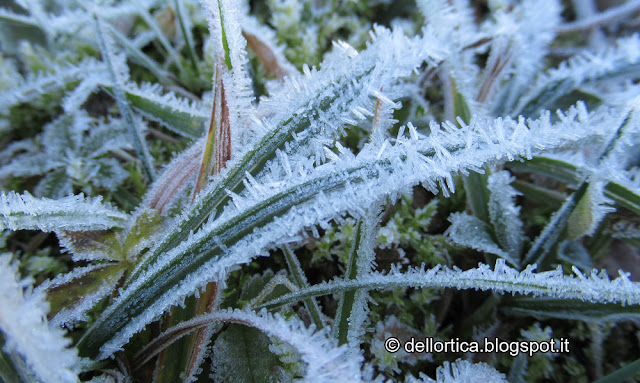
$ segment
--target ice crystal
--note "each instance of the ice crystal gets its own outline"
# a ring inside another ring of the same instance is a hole
[[[17,273],[16,265],[11,263],[11,256],[3,253],[0,257],[0,281],[2,285],[0,299],[2,303],[2,309],[0,313],[0,329],[5,340],[3,351],[12,355],[13,362],[18,365],[24,364],[25,368],[21,370],[22,379],[26,381],[51,382],[78,382],[79,360],[75,349],[69,348],[71,341],[64,337],[64,331],[47,323],[46,316],[49,309],[43,292],[32,290],[32,279],[20,279]]]

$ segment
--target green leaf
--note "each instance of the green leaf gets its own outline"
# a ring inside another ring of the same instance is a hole
[[[636,214],[640,215],[640,195],[636,194],[626,187],[614,182],[610,182],[605,188],[605,196],[614,200],[617,204],[626,208],[630,210]]]
[[[560,181],[574,185],[581,181],[579,170],[575,165],[556,159],[540,156],[535,156],[531,160],[524,162],[513,162],[508,166],[514,170],[531,172],[551,177]],[[640,195],[633,192],[630,189],[615,182],[609,182],[605,187],[604,193],[606,197],[613,199],[617,204],[626,208],[635,213],[640,215]]]
[[[559,209],[566,198],[566,196],[559,192],[526,182],[520,180],[516,180],[511,184],[516,190],[523,194],[526,199],[532,200],[538,203],[546,205],[554,209]]]
[[[55,286],[47,290],[47,300],[50,304],[49,318],[52,317],[64,308],[68,308],[80,303],[85,298],[100,291],[106,285],[115,285],[130,265],[124,262],[115,264],[108,264],[91,271],[81,277],[75,278],[66,283]]]
[[[144,240],[149,238],[160,229],[163,222],[164,221],[157,210],[149,209],[141,212],[136,218],[135,222],[127,234],[122,246],[123,255],[125,255],[127,259],[132,259],[139,253],[140,249],[136,249]]]
[[[189,361],[192,359],[192,339],[199,333],[196,332],[176,340],[159,354],[154,373],[154,377],[153,381],[159,383],[170,383],[182,381],[181,376],[188,368]],[[175,307],[171,312],[168,319],[165,317],[164,323],[165,328],[170,328],[193,317],[197,307],[196,298],[190,295],[185,301],[184,307]]]
[[[488,175],[489,171],[485,167],[485,174],[481,174],[476,172],[470,172],[463,180],[468,203],[475,216],[483,222],[487,224],[492,229],[491,221],[489,217],[488,207],[490,200],[489,192],[487,184],[488,184]],[[495,243],[496,242],[494,234],[491,229],[491,235]]]
[[[249,303],[253,303],[257,300],[262,301],[272,299],[283,295],[291,291],[288,287],[279,281],[285,282],[289,280],[282,274],[275,274],[270,268],[261,274],[255,274],[250,277],[247,282],[243,283],[241,291],[234,291],[231,296],[225,297],[224,306],[228,308],[237,307],[246,307]]]
[[[567,198],[559,210],[554,213],[549,221],[538,237],[535,240],[523,260],[523,264],[542,263],[546,256],[556,244],[565,231],[568,221],[574,210],[576,205],[586,193],[588,186],[588,182],[583,182],[577,190]]]
[[[228,70],[232,70],[232,65],[230,57],[230,53],[229,44],[226,37],[226,32],[224,26],[225,25],[224,18],[225,16],[222,10],[221,1],[222,0],[218,0],[218,6],[220,17],[220,21],[221,35],[222,43],[224,50],[224,60],[227,66]]]
[[[542,263],[546,255],[556,244],[561,235],[564,233],[568,223],[576,208],[580,206],[581,201],[589,189],[588,177],[582,180],[577,190],[571,195],[557,212],[552,217],[541,233],[534,242],[531,248],[525,257],[524,262],[526,264],[531,262]],[[622,123],[618,128],[615,135],[610,139],[600,156],[598,162],[607,157],[613,149],[619,138],[622,137],[632,120],[633,111],[629,111],[626,115]],[[593,215],[590,208],[586,209],[582,206],[582,212],[578,213],[576,219],[579,223],[582,219],[588,220],[590,224],[593,224]],[[569,235],[576,235],[583,231],[587,231],[582,227],[569,228]]]
[[[606,321],[629,320],[640,318],[640,306],[634,305],[609,304],[586,302],[580,300],[540,298],[513,298],[504,301],[500,310],[509,315],[534,317],[538,319],[544,319],[553,318],[571,320],[594,321]]]
[[[628,364],[621,368],[594,382],[595,383],[617,383],[624,382],[635,377],[640,371],[640,359],[633,362]]]
[[[580,182],[581,176],[578,171],[578,167],[574,165],[557,159],[540,156],[534,156],[533,158],[527,161],[521,162],[516,161],[509,164],[509,167],[517,171],[525,171],[550,177],[566,183],[574,185]]]
[[[161,123],[174,132],[190,139],[195,139],[201,137],[204,131],[203,126],[208,121],[205,115],[194,116],[191,111],[177,109],[175,105],[171,105],[163,103],[161,101],[151,97],[145,97],[145,93],[134,93],[125,89],[125,96],[130,105],[147,118]],[[112,87],[104,87],[107,91],[112,92]]]
[[[567,226],[567,234],[570,239],[578,239],[586,234],[593,224],[594,220],[593,203],[591,200],[591,193],[587,190],[583,198],[580,199],[568,219]]]
[[[278,356],[269,351],[270,339],[257,329],[231,323],[217,338],[213,346],[212,355],[213,377],[215,381],[234,383],[249,383],[282,382],[293,381],[283,368]]]
[[[470,108],[461,93],[456,92],[454,98],[454,116],[459,117],[463,120],[465,124],[469,124],[471,120],[472,114]]]
[[[357,290],[343,292],[338,304],[338,310],[336,317],[335,335],[338,340],[339,344],[346,344],[348,341],[348,335],[351,330],[350,325],[351,321],[351,317],[356,306],[356,296]],[[358,275],[358,256],[361,255],[364,237],[364,223],[360,219],[357,223],[350,250],[345,279],[352,280],[356,279]]]
[[[7,383],[22,383],[23,381],[20,377],[16,367],[10,356],[5,354],[2,350],[4,347],[5,340],[4,335],[1,331],[0,333],[0,381]]]

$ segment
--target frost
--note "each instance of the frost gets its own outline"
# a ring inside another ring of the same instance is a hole
[[[238,151],[240,147],[247,145],[250,140],[250,135],[245,126],[254,109],[253,104],[254,98],[251,80],[247,73],[248,60],[246,52],[246,40],[241,31],[241,20],[245,17],[243,8],[238,0],[225,1],[217,0],[201,0],[202,5],[208,12],[209,29],[214,41],[216,60],[216,71],[221,71],[223,87],[222,93],[224,106],[228,108],[228,115],[231,132],[232,154]],[[220,86],[215,79],[221,73],[217,73],[214,77],[214,86]]]
[[[10,264],[11,257],[6,254],[0,256],[0,298],[2,309],[0,313],[0,326],[5,340],[3,351],[8,354],[15,364],[25,368],[20,368],[23,380],[50,383],[78,382],[79,360],[75,349],[69,348],[71,341],[64,337],[64,331],[47,323],[46,316],[48,308],[43,292],[30,290],[33,282],[29,279],[19,280],[15,265]]]
[[[72,231],[87,230],[102,230],[114,227],[120,227],[124,225],[127,216],[123,213],[110,206],[101,203],[101,196],[94,199],[86,198],[82,194],[57,200],[43,198],[39,199],[34,197],[27,192],[21,195],[14,192],[6,194],[3,191],[0,195],[0,229],[21,230],[29,230],[38,229],[46,232],[64,230]]]
[[[519,217],[520,208],[515,206],[515,197],[521,194],[510,185],[514,178],[506,171],[500,171],[490,175],[488,179],[488,188],[490,192],[489,207],[489,216],[497,241],[501,248],[507,252],[517,266],[522,249],[524,235],[522,222]]]
[[[133,107],[148,119],[161,123],[176,133],[192,138],[199,138],[202,133],[202,122],[208,120],[210,114],[206,107],[201,102],[197,101],[188,100],[177,95],[171,91],[167,91],[157,84],[143,83],[139,85],[129,82],[122,87],[128,99],[132,100]],[[183,119],[188,118],[192,119],[193,129],[187,131],[180,126],[185,121],[175,121],[169,116],[157,111],[158,108],[163,108],[169,111],[174,112]],[[144,108],[150,104],[156,104],[152,107]],[[141,105],[137,107],[138,101]],[[197,132],[199,134],[192,133],[192,131]]]
[[[346,355],[346,347],[337,347],[334,341],[328,337],[326,331],[316,331],[312,328],[306,328],[303,323],[296,319],[286,320],[278,315],[271,315],[263,311],[258,314],[252,312],[236,310],[230,310],[209,314],[209,320],[245,324],[257,329],[270,336],[275,337],[293,347],[299,354],[306,366],[304,382],[341,382],[345,381],[356,382],[363,381],[363,376],[360,368],[361,358]],[[182,326],[189,326],[188,321]],[[205,315],[201,320],[207,319]]]
[[[82,80],[87,81],[91,81],[91,77],[85,77],[89,73],[98,73],[94,76],[96,83],[102,82],[100,74],[106,69],[103,63],[99,62],[92,58],[89,58],[75,65],[68,64],[55,67],[51,69],[51,73],[34,75],[28,77],[9,91],[3,93],[3,97],[0,98],[0,109],[5,110],[18,103],[31,101],[36,98],[55,90],[64,88],[68,83]]]
[[[527,89],[530,83],[542,67],[544,58],[548,52],[547,47],[555,37],[555,29],[560,23],[561,4],[556,0],[544,0],[533,3],[524,1],[514,5],[513,9],[508,12],[501,10],[495,13],[496,22],[485,26],[488,35],[497,35],[497,42],[504,38],[508,41],[506,48],[498,53],[502,55],[501,60],[508,60],[507,67],[503,70],[509,77],[508,82],[494,100],[493,110],[500,113],[512,110],[519,97],[522,89]],[[494,42],[492,54],[497,47]]]
[[[339,299],[335,319],[308,309],[316,326],[334,321],[333,341],[328,326],[317,333],[297,320],[248,311],[217,311],[179,325],[211,328],[211,323],[243,324],[263,332],[256,347],[281,356],[263,359],[260,369],[285,379],[278,366],[309,381],[372,380],[361,349],[370,317],[371,290],[392,288],[469,289],[587,301],[591,304],[640,305],[640,288],[624,274],[612,281],[602,272],[591,272],[589,251],[609,236],[637,242],[638,226],[630,214],[640,211],[638,79],[640,64],[639,34],[613,40],[631,28],[611,21],[639,8],[634,0],[603,13],[589,15],[588,2],[538,1],[416,0],[417,16],[399,19],[386,0],[358,1],[272,0],[265,3],[241,0],[110,1],[82,2],[21,0],[0,12],[2,21],[38,33],[6,33],[11,46],[0,56],[0,132],[9,134],[0,142],[0,177],[5,188],[29,188],[29,192],[0,194],[0,229],[56,231],[62,249],[84,265],[24,293],[29,281],[18,282],[21,300],[48,294],[52,324],[74,326],[100,301],[105,302],[87,328],[79,330],[79,351],[120,370],[91,371],[87,377],[106,372],[116,380],[127,380],[130,374],[117,351],[131,357],[130,338],[177,305],[185,308],[187,298],[215,279],[221,289],[230,273],[278,249],[304,245],[313,252],[312,263],[324,255],[349,255],[345,276],[310,287],[299,263],[287,262],[297,268],[295,285],[278,273],[271,286],[285,285],[291,292],[268,302],[269,292],[258,294],[248,305],[281,306],[288,316],[324,293]],[[517,182],[501,165],[513,170],[544,173],[577,190],[551,219],[522,262],[525,226],[530,233],[532,216],[528,199],[553,194],[558,204],[558,187]],[[459,212],[458,198],[445,201],[456,188],[459,176],[486,171],[486,214],[473,207],[478,217]],[[249,358],[233,357],[234,341],[223,329],[214,345],[214,373],[217,380],[231,380],[228,373],[263,356],[248,347]],[[485,365],[459,361],[438,368],[437,382],[504,381],[504,376]],[[383,203],[392,204],[419,185],[440,197],[421,209],[399,207],[384,228],[377,230]],[[458,270],[445,241],[499,256],[496,264]],[[409,255],[387,273],[373,272],[378,237],[382,246]],[[582,50],[579,33],[555,41],[556,33],[589,27],[611,40],[592,41],[593,52]],[[559,269],[547,271],[542,259],[547,253],[574,266],[572,276]],[[381,368],[397,372],[397,360],[384,362],[379,338],[369,343]],[[156,182],[154,161],[164,162],[191,139],[195,141],[168,164]],[[130,215],[90,197],[100,194],[121,203]],[[193,357],[182,378],[193,381],[199,372]],[[520,217],[519,194],[512,185],[524,191],[528,210]],[[5,351],[13,346],[28,368],[28,358],[8,336]],[[198,172],[200,162],[207,168],[207,156],[216,159],[217,169]],[[399,322],[390,321],[378,326],[378,337]],[[426,259],[432,266],[409,266],[408,259]],[[371,15],[393,28],[371,25]],[[575,15],[578,21],[563,24],[562,15]],[[146,195],[138,208],[132,206],[146,187]],[[530,261],[540,261],[542,272],[535,273]],[[512,163],[545,155],[523,166]],[[571,57],[553,70],[546,65]],[[442,325],[432,315],[429,329]],[[38,318],[44,325],[45,306]],[[562,108],[555,115],[547,108]]]
[[[497,259],[494,270],[484,264],[479,264],[477,268],[463,271],[456,268],[452,269],[439,266],[426,270],[422,268],[411,268],[404,272],[393,270],[388,274],[373,273],[359,280],[348,281],[337,279],[284,295],[265,303],[265,306],[281,305],[311,296],[324,295],[359,288],[374,289],[400,287],[444,288],[488,290],[502,293],[521,294],[530,294],[535,296],[565,299],[575,299],[597,303],[620,303],[624,305],[640,305],[640,284],[629,279],[629,274],[619,271],[620,276],[611,281],[606,272],[593,269],[588,278],[576,268],[572,268],[575,276],[565,275],[560,265],[554,270],[535,273],[536,265],[528,265],[524,272],[508,267],[503,259]]]
[[[9,163],[0,169],[0,178],[41,175],[45,175],[36,187],[34,192],[38,196],[54,198],[61,198],[73,193],[74,186],[80,186],[83,192],[89,194],[96,188],[103,188],[113,191],[124,181],[128,174],[119,162],[108,154],[130,147],[124,129],[119,120],[107,121],[97,121],[82,110],[72,115],[64,115],[44,127],[40,144],[36,146],[31,140],[21,141],[26,152],[17,154]]]
[[[71,329],[77,322],[86,321],[87,317],[86,312],[95,306],[98,302],[109,294],[114,290],[119,279],[124,273],[124,268],[113,265],[98,264],[98,265],[83,267],[77,267],[69,273],[60,275],[52,280],[47,280],[38,286],[36,291],[46,293],[51,290],[60,287],[64,289],[65,285],[74,284],[83,285],[84,289],[84,294],[80,295],[75,301],[62,308],[56,312],[50,323],[53,326],[60,328],[65,327]],[[95,276],[91,276],[84,282],[82,278],[94,272]],[[113,268],[113,272],[109,270]]]
[[[534,148],[557,148],[586,140],[602,141],[614,127],[604,124],[601,130],[592,130],[568,117],[577,117],[577,110],[572,110],[565,120],[553,126],[546,117],[528,122],[528,129],[522,119],[517,122],[510,119],[484,120],[473,118],[472,124],[459,129],[446,124],[441,127],[432,124],[430,136],[423,136],[414,131],[412,137],[402,137],[402,130],[394,145],[387,146],[381,156],[377,155],[378,151],[364,149],[353,159],[351,153],[344,154],[338,160],[303,172],[274,184],[265,184],[259,189],[255,188],[256,195],[239,196],[217,217],[204,224],[202,228],[175,247],[159,253],[154,262],[150,256],[138,264],[131,275],[133,281],[103,314],[97,323],[108,322],[109,332],[120,334],[102,348],[103,357],[120,348],[128,339],[161,313],[216,276],[223,276],[231,266],[248,263],[255,256],[267,255],[266,251],[281,244],[297,240],[301,231],[316,225],[327,227],[327,222],[348,212],[358,215],[385,195],[393,198],[398,193],[408,192],[411,187],[420,183],[437,193],[439,184],[446,190],[453,187],[452,174],[470,169],[477,170],[482,164],[530,156]],[[597,121],[605,116],[595,113],[580,116],[586,121]],[[167,244],[161,241],[147,253],[153,254]],[[190,259],[188,268],[197,263],[197,269],[188,272],[184,259]],[[133,297],[139,306],[132,306]],[[140,296],[141,289],[146,291],[146,295]],[[240,232],[247,233],[238,240]]]
[[[460,383],[475,382],[498,383],[507,383],[506,376],[485,363],[480,362],[474,364],[465,360],[458,359],[453,363],[446,362],[436,370],[436,381],[421,373],[419,379],[408,379],[406,383]]]
[[[488,225],[479,219],[473,216],[467,215],[463,213],[454,213],[449,218],[451,225],[446,234],[449,239],[454,243],[463,246],[472,248],[481,252],[486,252],[497,255],[507,260],[514,265],[518,264],[517,258],[515,258],[509,253],[503,250],[493,239],[490,233]]]
[[[594,53],[582,53],[562,63],[559,67],[539,76],[535,83],[531,87],[529,92],[521,98],[515,109],[515,113],[520,114],[530,115],[538,111],[534,108],[540,105],[549,105],[560,97],[585,83],[603,81],[609,84],[614,80],[623,78],[631,73],[637,73],[640,68],[640,51],[637,47],[640,43],[640,35],[636,34],[630,37],[619,39],[614,47],[610,47],[602,51]]]
[[[603,220],[607,214],[617,210],[612,206],[614,201],[604,195],[604,189],[605,183],[596,181],[590,183],[586,193],[577,205],[570,218],[567,226],[568,232],[568,236],[573,239],[577,239],[587,235],[593,235],[599,225]]]

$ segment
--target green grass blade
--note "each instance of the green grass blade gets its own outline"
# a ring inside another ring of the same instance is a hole
[[[186,22],[187,18],[186,18],[183,0],[175,0],[175,9],[179,24],[181,32],[183,36],[192,66],[197,76],[200,76],[200,71],[199,67],[198,60],[195,50],[195,45],[193,39],[193,35]]]
[[[106,26],[109,32],[125,50],[132,60],[149,70],[162,84],[175,84],[174,77],[168,72],[163,69],[159,63],[152,59],[138,48],[132,44],[130,40],[114,27],[107,23]]]
[[[110,45],[111,41],[107,42],[108,37],[105,35],[110,32],[105,31],[104,22],[97,16],[94,18],[96,26],[96,32],[103,59],[106,63],[114,84],[114,93],[117,104],[121,114],[126,123],[132,142],[137,154],[138,158],[142,163],[143,168],[148,179],[152,181],[156,178],[156,172],[153,163],[153,159],[149,152],[146,143],[123,91],[121,87],[121,82],[118,78],[118,74],[113,62],[114,58],[112,47]]]
[[[553,318],[571,320],[594,321],[606,321],[629,320],[640,318],[640,306],[625,306],[618,304],[609,304],[586,302],[578,300],[538,298],[513,298],[505,301],[500,310],[509,315],[514,315],[532,317],[543,319]]]
[[[621,368],[595,381],[594,383],[621,383],[634,378],[640,371],[640,359],[633,362],[628,364]]]
[[[356,302],[356,296],[357,290],[351,290],[343,293],[339,301],[336,317],[335,334],[339,344],[344,344],[348,343],[348,335],[350,331],[350,322]],[[353,239],[349,253],[345,279],[350,280],[354,280],[358,275],[358,257],[363,241],[363,223],[360,219],[356,225]]]
[[[136,89],[128,86],[123,89],[126,98],[130,105],[148,119],[162,123],[170,130],[184,137],[191,139],[196,139],[202,136],[203,132],[203,127],[208,118],[205,113],[200,113],[191,107],[182,107],[176,102],[171,102],[158,97],[154,97],[149,89]],[[113,95],[113,87],[107,86],[102,87]]]
[[[282,248],[287,265],[296,285],[300,288],[304,288],[309,286],[299,261],[289,246],[285,246]],[[317,329],[323,328],[324,326],[320,309],[314,298],[309,298],[304,300],[305,306],[310,315],[313,322]]]

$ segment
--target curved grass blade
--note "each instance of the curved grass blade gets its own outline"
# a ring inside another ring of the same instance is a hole
[[[553,271],[534,273],[535,267],[530,266],[521,272],[507,266],[503,259],[498,259],[494,269],[481,263],[478,268],[464,271],[457,269],[450,269],[439,266],[429,270],[413,268],[405,272],[393,271],[389,274],[375,273],[357,280],[344,280],[338,279],[293,292],[264,303],[260,307],[272,309],[284,305],[294,303],[306,298],[339,293],[356,289],[387,289],[401,287],[432,288],[446,288],[488,290],[500,293],[527,294],[542,297],[558,298],[564,300],[583,299],[589,302],[639,306],[640,302],[640,284],[629,280],[625,273],[611,282],[604,272],[598,274],[594,271],[588,279],[576,269],[573,270],[578,276],[566,276],[561,267]]]

